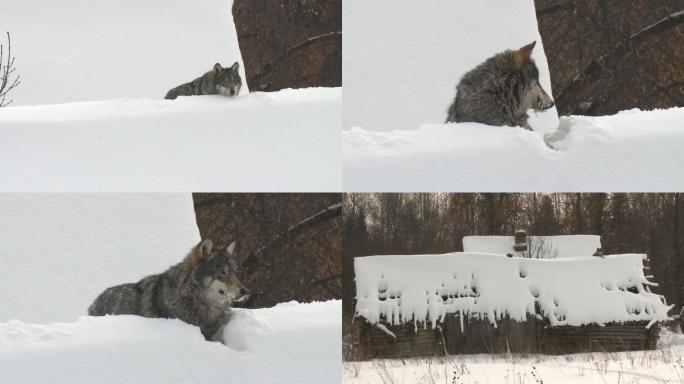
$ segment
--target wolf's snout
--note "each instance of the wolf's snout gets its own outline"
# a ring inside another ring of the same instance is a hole
[[[233,96],[235,96],[236,92],[235,89],[231,89],[230,91],[230,95]]]

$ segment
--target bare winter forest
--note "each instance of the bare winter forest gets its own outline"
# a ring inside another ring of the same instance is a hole
[[[462,237],[469,235],[513,235],[516,230],[525,230],[531,235],[592,234],[601,236],[602,248],[605,254],[633,253],[648,253],[655,279],[660,285],[657,290],[679,309],[684,302],[684,194],[597,193],[511,194],[495,194],[485,193],[451,194],[414,193],[400,194],[346,194],[344,200],[343,230],[344,312],[347,317],[353,313],[354,292],[353,257],[370,255],[440,253],[462,251]]]

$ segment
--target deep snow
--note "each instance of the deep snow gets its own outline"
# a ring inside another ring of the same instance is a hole
[[[182,259],[199,240],[191,196],[186,194],[0,194],[0,376],[0,383],[254,383],[308,383],[315,384],[339,382],[341,367],[341,301],[305,304],[283,303],[272,308],[236,310],[224,333],[228,346],[205,341],[198,328],[177,320],[147,319],[135,316],[87,317],[87,308],[99,293],[109,286],[138,280],[147,275],[161,272]]]
[[[27,1],[4,1],[0,14],[0,41],[5,41],[5,31],[10,31],[12,39],[12,50],[16,59],[16,73],[21,75],[22,83],[12,94],[14,105],[48,104],[127,97],[132,98],[163,98],[167,91],[177,85],[190,81],[211,69],[215,62],[220,62],[225,68],[237,60],[240,64],[244,95],[248,89],[244,77],[243,65],[231,12],[232,0],[204,0],[200,2],[189,0],[147,0],[143,2],[132,0],[93,0],[86,2],[79,0],[31,0]]]
[[[217,96],[183,97],[176,100],[121,99],[52,105],[7,107],[0,110],[0,191],[89,191],[122,192],[143,191],[246,191],[332,192],[341,190],[341,148],[340,144],[341,92],[340,88],[311,88],[267,93],[251,93],[232,98]]]
[[[0,382],[7,383],[242,383],[307,383],[314,384],[339,382],[341,367],[341,301],[308,304],[286,303],[271,308],[251,310],[238,310],[226,331],[227,345],[205,341],[198,328],[174,319],[149,319],[133,316],[82,317],[70,323],[30,324],[14,321],[0,324]]]
[[[29,323],[46,323],[54,321],[72,321],[87,313],[87,308],[99,293],[109,286],[136,281],[149,274],[159,273],[182,259],[199,240],[191,195],[173,194],[0,194],[0,261],[0,321],[16,319]]]
[[[569,325],[574,326],[629,321],[666,321],[670,306],[665,305],[661,296],[649,292],[644,286],[653,285],[645,279],[642,266],[643,255],[631,254],[586,258],[543,259],[509,258],[503,255],[458,252],[438,255],[412,255],[359,257],[354,259],[356,290],[356,314],[363,317],[372,324],[380,322],[391,324],[413,323],[417,327],[430,325],[434,328],[449,312],[487,320],[492,323],[505,317],[520,321],[539,312],[552,326]]]
[[[344,118],[343,129],[360,127],[368,131],[413,130],[425,123],[444,123],[448,109],[455,95],[455,87],[462,75],[496,53],[509,49],[517,49],[533,41],[537,42],[532,55],[540,71],[540,82],[547,93],[552,94],[548,66],[538,29],[533,0],[515,1],[500,0],[483,2],[469,1],[435,0],[417,3],[411,0],[350,0],[344,2],[343,17],[347,22],[343,23]],[[545,112],[533,115],[529,125],[541,132],[551,132],[558,124],[557,111],[553,108]]]
[[[424,124],[418,129],[381,132],[355,128],[343,132],[343,188],[349,192],[436,191],[470,192],[475,191],[502,192],[567,192],[684,191],[684,156],[680,153],[684,143],[684,107],[644,112],[637,110],[624,111],[612,116],[592,117],[573,116],[562,117],[559,130],[551,136],[556,151],[545,146],[542,133],[510,127],[494,127],[473,123],[451,124]]]
[[[0,13],[0,41],[4,41],[5,30],[11,31],[16,70],[23,82],[9,95],[15,102],[0,111],[0,191],[130,192],[135,191],[304,191],[329,192],[341,190],[341,89],[284,90],[269,94],[249,94],[242,64],[240,70],[243,80],[241,94],[235,98],[207,96],[165,101],[163,97],[169,89],[203,75],[218,61],[225,67],[242,61],[231,11],[233,0],[176,0],[66,1],[33,0],[5,2]]]

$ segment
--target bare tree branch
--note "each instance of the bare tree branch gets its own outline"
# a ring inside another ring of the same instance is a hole
[[[15,71],[14,63],[15,59],[11,53],[11,40],[10,33],[7,31],[7,53],[6,60],[4,60],[4,47],[0,42],[0,107],[3,107],[12,103],[13,100],[6,101],[6,98],[9,92],[21,83],[19,74],[12,80],[12,75]]]
[[[247,82],[255,84],[270,72],[274,69],[276,64],[277,64],[289,56],[289,54],[295,51],[308,46],[314,43],[319,40],[332,37],[341,36],[343,32],[339,31],[331,32],[311,37],[291,47],[263,66],[260,71],[253,75],[251,79]]]
[[[680,11],[669,15],[666,17],[629,36],[620,43],[598,58],[592,61],[571,80],[566,87],[555,95],[556,104],[562,104],[564,98],[568,97],[578,90],[585,80],[593,76],[598,76],[608,67],[607,63],[611,60],[617,59],[622,55],[629,51],[634,45],[639,43],[649,37],[661,32],[677,27],[684,22],[684,11]]]
[[[254,251],[247,256],[243,262],[243,266],[248,266],[251,264],[262,261],[263,255],[271,250],[280,248],[286,243],[290,237],[298,235],[307,229],[327,220],[340,216],[342,211],[342,202],[331,206],[322,211],[291,226],[276,237],[267,244]]]

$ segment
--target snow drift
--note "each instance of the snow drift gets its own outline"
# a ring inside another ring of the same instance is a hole
[[[14,321],[0,324],[0,382],[45,383],[212,383],[218,382],[245,383],[332,383],[340,381],[341,361],[340,329],[341,325],[341,303],[337,301],[309,304],[285,303],[272,308],[252,310],[238,310],[226,333],[229,346],[205,341],[198,328],[174,319],[149,319],[132,316],[82,317],[72,323],[30,324]],[[234,349],[232,344],[240,344]]]
[[[170,194],[0,194],[0,261],[0,322],[14,319],[34,323],[46,323],[54,321],[71,321],[87,313],[87,309],[97,295],[109,286],[136,281],[149,274],[159,273],[181,260],[199,240],[191,196]]]
[[[224,333],[228,346],[206,341],[198,328],[174,319],[150,319],[134,316],[87,317],[87,307],[108,286],[137,281],[147,275],[161,272],[182,260],[199,239],[191,196],[186,194],[0,194],[0,332],[0,383],[219,383],[329,383],[339,381],[341,357],[341,301],[305,304],[285,303],[262,309],[236,309]]]
[[[562,117],[559,130],[551,136],[556,150],[549,149],[544,142],[542,133],[509,127],[496,127],[473,123],[421,125],[420,129],[379,132],[357,128],[343,132],[343,184],[346,192],[434,191],[471,192],[475,190],[494,192],[590,192],[653,191],[674,192],[684,190],[684,156],[680,153],[684,143],[684,108],[673,108],[668,110],[640,111],[636,110],[624,111],[612,116],[592,117],[573,116]]]
[[[354,22],[343,24],[344,117],[343,128],[361,127],[367,130],[400,130],[415,129],[424,123],[444,123],[448,109],[455,95],[455,87],[462,75],[488,58],[507,49],[517,49],[533,41],[538,42],[532,53],[540,72],[540,83],[547,93],[552,94],[548,65],[537,26],[533,0],[517,1],[496,0],[484,2],[441,0],[417,3],[410,0],[385,0],[365,1],[345,1],[343,9],[343,18]],[[539,132],[550,132],[556,129],[558,122],[557,111],[553,109],[531,116],[530,125]]]
[[[0,110],[0,189],[6,191],[105,191],[109,192],[217,190],[222,191],[340,191],[341,151],[340,145],[341,93],[340,88],[311,88],[270,93],[253,93],[231,98],[216,96],[182,97],[176,100],[125,99],[38,106],[7,107]]]
[[[4,1],[0,15],[0,40],[4,41],[6,29],[11,33],[13,53],[16,57],[16,73],[21,75],[22,83],[11,95],[15,105],[47,104],[126,97],[162,99],[169,89],[200,76],[218,62],[225,67],[236,61],[240,62],[243,92],[247,93],[241,55],[231,12],[232,0],[206,0],[199,2],[188,0],[149,0],[142,2],[134,0],[96,1],[66,0],[57,2],[50,0]]]
[[[597,248],[601,248],[600,236],[596,235],[558,235],[554,236],[529,236],[528,239],[531,244],[543,244],[557,252],[556,258],[586,257],[590,257],[596,252]],[[465,236],[462,241],[464,253],[486,253],[502,255],[511,254],[515,253],[513,248],[515,241],[513,236]]]
[[[439,255],[374,256],[355,258],[356,300],[356,314],[373,323],[401,324],[406,323],[429,323],[434,327],[449,313],[458,313],[492,322],[505,317],[520,321],[526,320],[527,316],[542,315],[552,326],[565,325],[578,326],[582,325],[645,320],[652,322],[668,320],[667,312],[671,308],[664,304],[660,296],[650,292],[642,270],[642,254],[613,255],[602,258],[576,258],[549,260],[510,258],[500,255],[477,253],[451,253]]]

